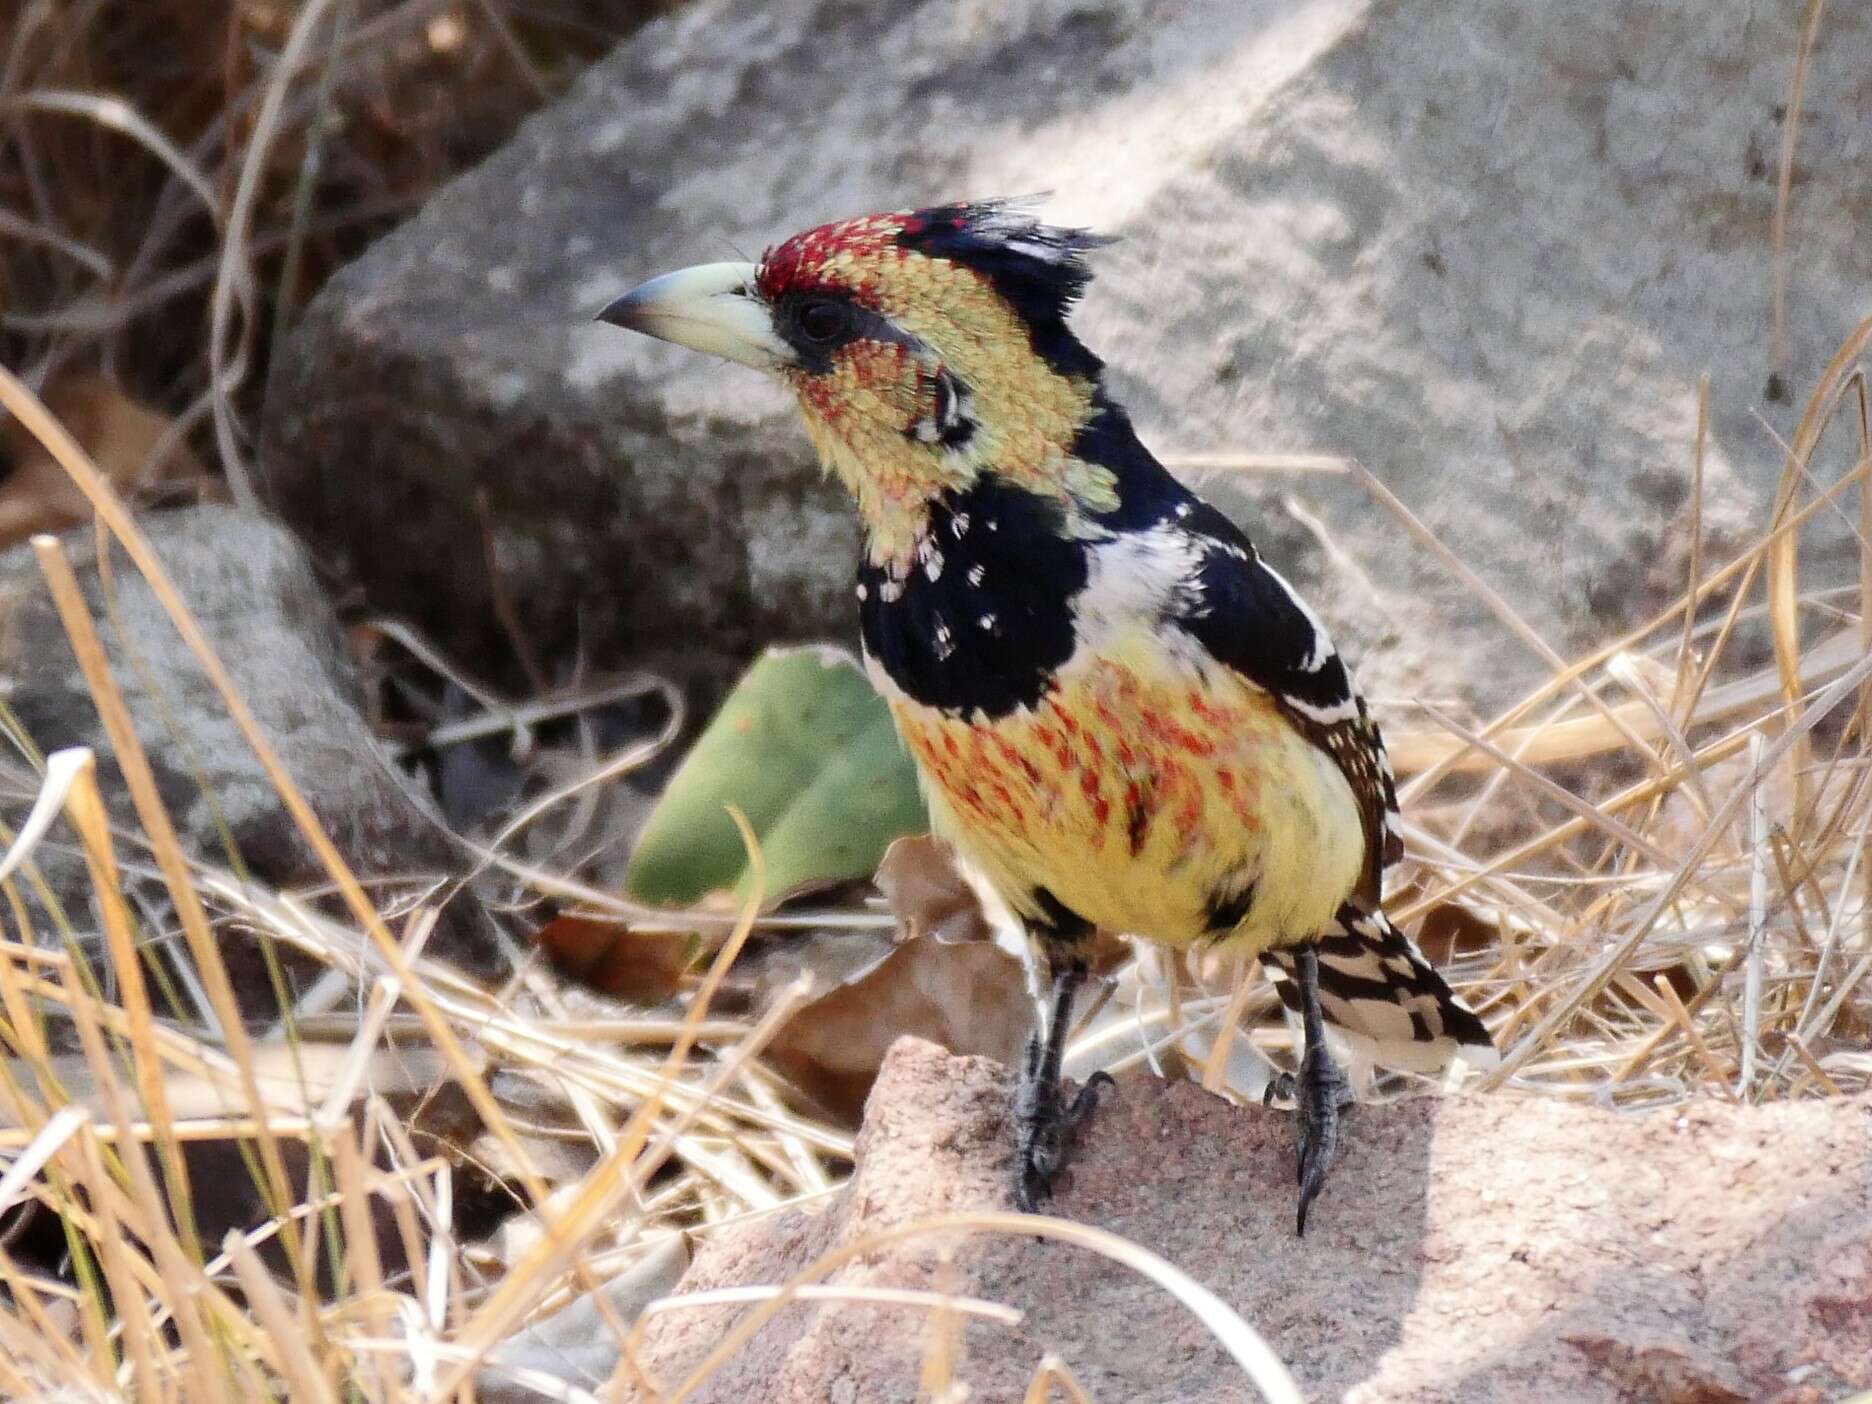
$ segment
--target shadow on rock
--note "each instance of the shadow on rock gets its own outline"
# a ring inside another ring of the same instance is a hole
[[[1052,1213],[1121,1235],[1165,1257],[1217,1294],[1260,1331],[1314,1397],[1327,1398],[1377,1371],[1417,1293],[1425,1221],[1424,1190],[1436,1104],[1428,1101],[1356,1112],[1348,1120],[1342,1156],[1303,1241],[1294,1237],[1294,1142],[1291,1116],[1235,1106],[1194,1086],[1139,1077],[1122,1081],[1084,1127],[1073,1162],[1057,1183]],[[1011,1305],[1024,1313],[1020,1326],[970,1322],[957,1375],[981,1399],[1020,1399],[1043,1354],[1056,1352],[1094,1399],[1193,1404],[1253,1397],[1240,1371],[1211,1334],[1176,1299],[1130,1270],[1079,1247],[1033,1237],[995,1234],[912,1237],[843,1266],[827,1280],[836,1284],[947,1290]],[[851,1188],[824,1214],[790,1213],[720,1235],[706,1244],[678,1293],[736,1284],[782,1282],[823,1254],[884,1228],[942,1214],[1012,1209],[1008,1188],[1010,1075],[1001,1065],[905,1039],[894,1048],[872,1094]],[[716,1401],[914,1400],[930,1327],[914,1310],[837,1304],[788,1307],[695,1396]],[[652,1319],[643,1358],[653,1378],[670,1386],[695,1367],[744,1308],[675,1312]]]

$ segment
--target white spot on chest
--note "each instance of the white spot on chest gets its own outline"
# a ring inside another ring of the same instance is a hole
[[[1149,531],[1129,533],[1096,545],[1088,553],[1087,584],[1076,600],[1078,630],[1082,640],[1096,643],[1117,630],[1132,628],[1141,621],[1154,621],[1177,606],[1195,605],[1202,589],[1198,573],[1202,555],[1201,546],[1184,532],[1160,527]]]
[[[1088,553],[1087,586],[1074,600],[1077,647],[1062,669],[1062,676],[1094,664],[1118,637],[1144,628],[1153,632],[1169,658],[1186,666],[1195,676],[1202,673],[1207,651],[1182,629],[1159,627],[1165,614],[1191,612],[1201,607],[1201,544],[1184,532],[1167,526],[1128,534],[1094,545]]]

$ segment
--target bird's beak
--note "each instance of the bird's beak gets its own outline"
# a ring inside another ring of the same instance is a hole
[[[725,262],[690,267],[651,279],[612,302],[597,315],[599,320],[762,370],[772,370],[793,360],[791,349],[775,334],[769,310],[755,291],[756,267],[753,263]]]

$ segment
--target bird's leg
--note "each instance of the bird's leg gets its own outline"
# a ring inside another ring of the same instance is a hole
[[[1076,959],[1048,962],[1052,972],[1053,1006],[1044,1034],[1038,1029],[1029,1037],[1013,1110],[1018,1130],[1014,1192],[1023,1211],[1034,1212],[1039,1200],[1049,1195],[1051,1179],[1065,1163],[1072,1132],[1096,1104],[1099,1091],[1113,1079],[1102,1071],[1094,1074],[1068,1104],[1061,1101],[1060,1070],[1074,996],[1086,973],[1084,963]]]
[[[1296,1234],[1304,1235],[1310,1205],[1320,1192],[1334,1156],[1338,1137],[1340,1108],[1352,1100],[1349,1084],[1327,1050],[1319,1001],[1317,952],[1307,945],[1295,952],[1305,1044],[1297,1079],[1293,1074],[1283,1074],[1268,1085],[1263,1104],[1278,1098],[1294,1097],[1298,1121],[1297,1177],[1299,1185]]]

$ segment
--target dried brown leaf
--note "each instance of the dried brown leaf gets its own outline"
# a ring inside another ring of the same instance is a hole
[[[125,497],[141,498],[160,490],[205,494],[210,479],[168,416],[137,401],[100,375],[84,372],[67,374],[48,385],[42,399]],[[10,466],[0,486],[0,547],[16,544],[39,532],[56,532],[89,521],[93,513],[87,498],[49,452],[16,418],[0,419],[0,459]]]

